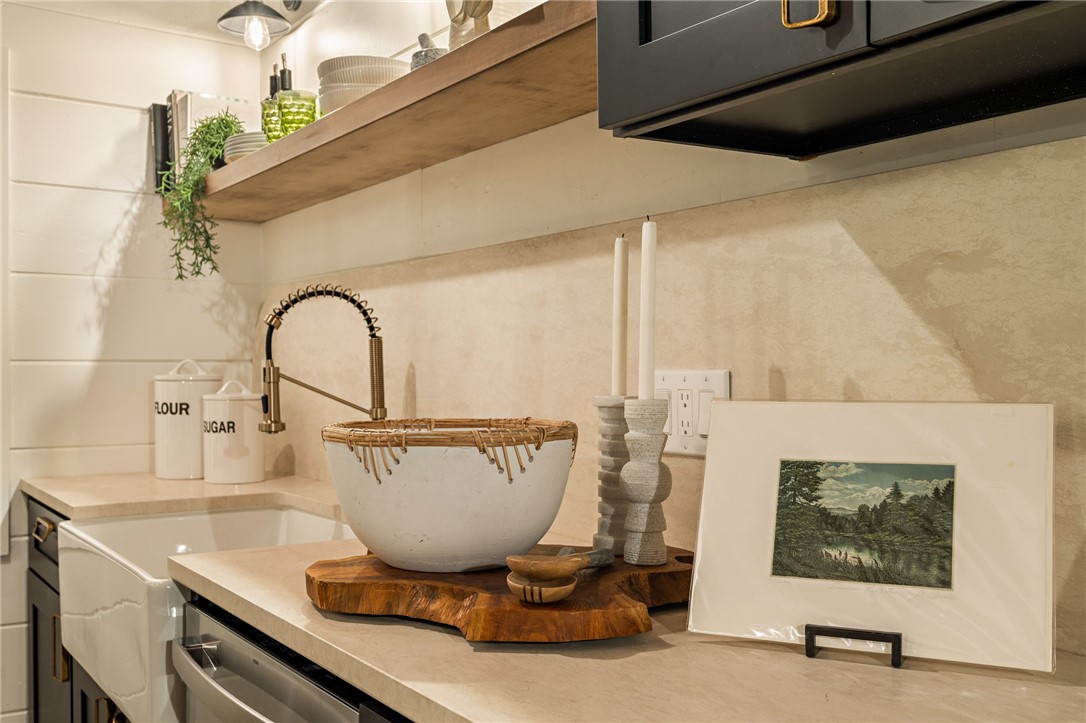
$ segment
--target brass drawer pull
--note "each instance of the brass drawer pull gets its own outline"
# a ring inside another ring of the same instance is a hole
[[[96,697],[94,700],[94,723],[110,723],[110,711],[109,706],[110,702],[108,698],[102,697]],[[105,704],[105,717],[100,716],[101,704]]]
[[[69,661],[71,656],[61,647],[61,672],[59,678],[56,673],[57,665],[57,657],[56,653],[58,645],[58,637],[57,630],[60,619],[59,613],[52,616],[51,674],[52,678],[57,682],[63,683],[68,681],[70,677]]]
[[[38,516],[35,521],[32,536],[38,543],[43,544],[56,529],[56,523],[43,517]],[[43,533],[38,532],[40,529],[44,529]]]
[[[781,0],[781,16],[783,26],[788,29],[795,29],[829,24],[836,19],[837,11],[837,0],[819,0],[818,5],[818,11],[817,15],[810,19],[792,22],[789,18],[789,0]]]

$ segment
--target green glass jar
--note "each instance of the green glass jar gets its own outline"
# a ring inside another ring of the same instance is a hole
[[[279,139],[284,135],[282,129],[280,119],[278,103],[275,98],[267,98],[261,102],[261,110],[262,128],[269,143]]]
[[[281,90],[276,94],[281,131],[284,136],[295,131],[316,120],[317,114],[317,97],[315,93],[302,90]]]

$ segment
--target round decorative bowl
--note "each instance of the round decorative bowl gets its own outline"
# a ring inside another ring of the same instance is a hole
[[[374,84],[369,85],[353,84],[345,84],[341,85],[327,86],[322,85],[320,89],[319,102],[322,114],[328,114],[354,101],[371,93],[381,86]]]
[[[396,80],[409,72],[409,62],[385,57],[362,55],[360,56],[341,56],[327,59],[319,63],[317,70],[318,78],[321,83],[350,83],[385,84]]]
[[[504,566],[506,556],[526,553],[543,537],[553,522],[560,507],[576,446],[577,428],[574,422],[530,419],[418,419],[351,422],[325,426],[322,435],[340,505],[352,531],[365,546],[383,562],[402,569],[429,572],[460,572]]]

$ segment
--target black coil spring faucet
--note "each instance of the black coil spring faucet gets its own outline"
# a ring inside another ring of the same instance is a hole
[[[363,412],[375,420],[381,420],[387,417],[385,405],[382,338],[378,334],[380,327],[376,326],[377,319],[360,295],[342,287],[329,284],[319,284],[306,287],[290,294],[275,307],[264,320],[268,327],[265,344],[265,358],[262,377],[262,403],[263,419],[259,425],[260,431],[267,433],[279,433],[287,427],[280,417],[279,388],[280,378]],[[286,313],[298,303],[316,297],[332,297],[347,301],[362,314],[369,333],[371,408],[365,408],[282,373],[273,361],[272,342],[274,331],[279,328]]]

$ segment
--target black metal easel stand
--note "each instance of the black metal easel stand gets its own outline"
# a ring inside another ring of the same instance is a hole
[[[891,665],[895,668],[901,668],[903,659],[902,650],[902,634],[895,632],[875,631],[821,625],[805,624],[805,649],[807,658],[814,658],[822,648],[815,645],[816,636],[826,636],[886,643],[891,644]]]

